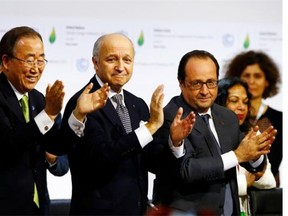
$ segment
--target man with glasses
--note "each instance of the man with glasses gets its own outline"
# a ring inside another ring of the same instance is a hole
[[[155,173],[156,177],[154,183],[153,203],[157,206],[167,206],[184,213],[194,213],[197,215],[240,215],[239,203],[237,187],[236,172],[235,168],[239,163],[252,172],[263,169],[265,162],[264,155],[268,153],[277,131],[272,127],[268,129],[260,135],[256,135],[257,125],[243,140],[243,136],[239,129],[238,119],[234,113],[214,103],[217,96],[218,86],[219,66],[217,61],[213,55],[208,52],[200,50],[194,50],[184,55],[181,60],[178,69],[178,80],[181,91],[181,95],[173,97],[164,109],[164,124],[158,131],[156,135],[167,150],[167,154],[158,155],[157,159],[159,168]],[[192,112],[196,114],[196,120],[190,133],[186,136],[181,131],[176,133],[171,130],[177,122],[173,119],[176,114],[185,117]],[[170,147],[173,150],[174,158],[168,155]]]
[[[78,137],[73,130],[68,130],[62,133],[58,123],[63,102],[64,94],[64,86],[62,82],[58,80],[52,85],[48,85],[45,96],[34,88],[40,79],[45,67],[47,61],[45,57],[44,47],[41,35],[30,27],[23,26],[14,28],[5,33],[0,42],[0,63],[1,67],[0,80],[0,138],[1,142],[0,173],[0,215],[40,215],[47,214],[48,200],[47,194],[46,171],[47,167],[54,175],[59,175],[59,167],[55,167],[56,159],[51,153],[56,154],[61,152],[60,149],[61,144],[65,145],[64,140],[70,145],[69,138],[74,136]],[[107,92],[110,88],[106,85],[94,95],[88,93],[93,86],[89,86],[80,97],[79,104],[74,110],[83,117],[90,108],[96,109],[104,105],[107,98]],[[62,170],[62,174],[67,171],[67,167]],[[93,95],[96,100],[90,100]],[[81,104],[85,105],[84,110]]]

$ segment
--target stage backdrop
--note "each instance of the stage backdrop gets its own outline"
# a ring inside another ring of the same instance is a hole
[[[282,4],[280,0],[258,1],[260,0],[248,1],[225,0],[221,1],[148,1],[92,1],[87,0],[79,1],[6,1],[0,0],[1,5],[0,28],[0,38],[8,30],[14,26],[27,25],[33,27],[41,33],[44,40],[46,56],[49,62],[37,87],[44,95],[46,86],[58,79],[64,82],[66,91],[65,104],[72,95],[86,84],[95,73],[91,59],[94,42],[102,34],[112,32],[120,32],[126,34],[134,43],[136,54],[133,78],[124,88],[143,98],[149,104],[152,93],[159,84],[165,84],[165,104],[175,95],[180,93],[177,80],[177,69],[179,60],[186,52],[196,49],[204,49],[215,55],[219,62],[221,68],[220,73],[220,79],[225,72],[225,66],[233,56],[243,51],[252,50],[260,50],[266,52],[274,59],[282,74]],[[71,186],[70,173],[62,177],[55,177],[48,174],[48,184],[51,198],[71,198]],[[280,84],[280,91],[278,95],[266,101],[266,103],[277,109],[282,111],[282,88]],[[149,198],[151,198],[153,175],[150,175],[150,183]]]

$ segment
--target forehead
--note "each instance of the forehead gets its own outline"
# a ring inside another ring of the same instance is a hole
[[[36,37],[22,37],[15,43],[14,50],[15,51],[23,53],[31,53],[38,52],[43,53],[44,51],[44,47],[43,43],[40,38]]]
[[[228,89],[229,96],[231,96],[235,95],[243,97],[247,97],[247,93],[245,89],[242,85],[236,85],[232,86],[232,87]]]
[[[204,81],[208,79],[217,79],[217,71],[215,63],[209,58],[197,58],[193,57],[188,60],[185,69],[186,73],[186,77],[192,78],[190,79],[193,80],[204,80]]]
[[[104,38],[102,44],[100,48],[100,50],[102,54],[111,55],[128,55],[132,57],[133,57],[134,53],[133,46],[130,40],[127,38],[121,35],[112,35]]]
[[[257,64],[252,64],[254,65],[249,65],[244,69],[243,73],[247,73],[254,74],[264,73],[261,69],[259,65]]]

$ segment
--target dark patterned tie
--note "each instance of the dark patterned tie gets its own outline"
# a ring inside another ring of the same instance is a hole
[[[233,202],[231,190],[229,182],[227,184],[226,182],[225,192],[224,209],[224,216],[228,215],[232,215],[233,211]],[[210,115],[208,114],[204,114],[206,115],[201,115],[202,118],[206,124],[214,139],[215,144],[220,155],[221,155],[221,148],[212,132],[209,122]]]
[[[117,94],[113,96],[112,99],[117,103],[116,110],[124,127],[127,134],[131,132],[132,130],[130,118],[128,111],[128,109],[123,105],[122,100],[122,96],[121,94]]]
[[[28,101],[28,97],[29,96],[25,95],[20,99],[20,102],[22,110],[26,123],[28,123],[30,121],[29,106]],[[34,193],[33,200],[34,202],[37,206],[39,209],[39,200],[37,188],[35,182],[34,185]]]
[[[202,120],[203,119],[207,126],[211,135],[213,138],[215,143],[214,143],[216,146],[219,153],[220,155],[221,153],[221,148],[216,139],[211,129],[209,122],[210,115],[208,114],[204,114],[206,115],[201,115]]]

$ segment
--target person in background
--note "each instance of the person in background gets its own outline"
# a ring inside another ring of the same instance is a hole
[[[69,170],[69,164],[67,155],[63,155],[59,156],[52,154],[48,152],[45,152],[45,155],[47,164],[47,168],[50,173],[55,176],[60,177],[65,175]],[[45,215],[50,215],[50,198],[48,188],[46,187],[45,197],[46,199],[46,203],[47,207],[44,209],[46,210]]]
[[[237,55],[231,60],[227,66],[225,77],[238,77],[245,81],[248,85],[249,91],[252,95],[251,102],[253,109],[251,114],[251,118],[254,119],[254,124],[257,124],[262,132],[271,125],[278,130],[275,142],[274,142],[268,155],[272,171],[277,183],[277,187],[280,187],[279,171],[279,167],[281,163],[283,154],[283,139],[282,135],[283,131],[283,115],[281,111],[276,110],[265,104],[263,100],[273,96],[277,94],[279,90],[278,85],[280,82],[280,75],[279,70],[275,62],[264,52],[250,50],[252,51],[243,52]]]
[[[40,34],[32,28],[25,26],[20,26],[11,29],[4,34],[0,42],[0,63],[1,67],[0,80],[0,130],[1,150],[2,154],[0,160],[0,215],[43,215],[47,213],[47,184],[46,173],[47,167],[51,170],[56,167],[48,167],[46,152],[56,155],[60,155],[60,144],[64,144],[71,145],[70,138],[73,140],[78,137],[73,130],[73,121],[71,121],[70,128],[62,133],[57,123],[60,117],[60,112],[62,108],[64,95],[64,86],[62,82],[58,80],[52,85],[47,86],[45,96],[34,88],[40,79],[47,63],[45,56],[43,40]],[[79,102],[75,110],[83,115],[91,109],[97,109],[106,103],[108,86],[105,86],[95,93],[91,94],[88,93],[91,86],[89,86],[79,98]]]
[[[96,73],[89,82],[94,84],[91,93],[98,89],[106,83],[110,86],[109,99],[106,104],[102,109],[89,113],[83,121],[79,121],[79,131],[78,135],[82,138],[80,142],[75,142],[74,148],[68,155],[72,180],[72,194],[70,214],[75,215],[140,215],[144,213],[147,207],[148,177],[147,165],[143,162],[146,154],[146,146],[153,140],[152,136],[163,123],[163,85],[158,86],[152,96],[150,107],[150,112],[144,100],[123,89],[125,84],[129,81],[133,73],[134,57],[135,52],[134,47],[130,39],[123,34],[113,33],[99,37],[94,45],[92,60]],[[73,111],[76,105],[77,99],[83,90],[83,88],[69,100],[65,109],[62,124],[63,128],[68,127],[67,122],[67,116],[73,114],[81,119],[77,112]],[[125,118],[121,119],[122,114],[117,114],[116,109],[124,112]],[[120,97],[118,102],[116,96]]]
[[[250,105],[251,95],[248,90],[248,85],[243,81],[240,78],[234,77],[219,79],[218,88],[218,95],[215,101],[218,104],[227,108],[231,110],[236,114],[238,118],[241,131],[247,134],[251,129],[252,125],[250,121],[251,103]],[[271,165],[267,158],[267,163],[266,168],[262,171],[255,173],[248,172],[244,167],[237,166],[237,179],[241,211],[242,215],[250,215],[249,203],[247,191],[248,188],[253,187],[260,189],[271,189],[276,187],[276,182],[273,175],[271,171]]]
[[[172,98],[168,104],[164,107],[164,122],[162,127],[158,131],[156,135],[162,140],[162,145],[168,146],[173,144],[174,148],[173,154],[179,159],[176,162],[176,171],[168,160],[160,173],[156,173],[156,182],[153,196],[157,198],[156,208],[163,201],[171,208],[181,211],[185,214],[189,212],[199,214],[226,215],[240,215],[240,211],[236,173],[236,167],[240,164],[253,173],[263,170],[266,163],[264,155],[268,153],[277,132],[272,126],[261,134],[255,135],[259,128],[256,126],[244,137],[239,128],[239,124],[235,113],[213,102],[217,97],[219,69],[218,62],[212,54],[203,50],[195,50],[185,54],[180,61],[178,69],[178,78],[181,94]],[[181,114],[184,118],[192,112],[196,114],[196,120],[190,132],[186,133],[171,131],[176,121],[172,118],[181,110]],[[167,201],[167,190],[171,191],[169,195],[171,199]],[[159,155],[159,161],[166,157]],[[173,181],[168,186],[168,181]],[[171,176],[171,172],[176,173]]]

